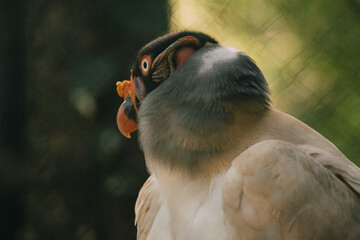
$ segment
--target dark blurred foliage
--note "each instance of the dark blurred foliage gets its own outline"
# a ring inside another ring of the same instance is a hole
[[[124,0],[50,0],[1,0],[0,5],[0,181],[0,239],[134,239],[136,235],[134,224],[134,206],[138,191],[146,179],[147,175],[143,157],[136,140],[136,135],[130,140],[121,136],[116,125],[116,113],[121,101],[116,92],[115,81],[129,79],[130,67],[135,58],[137,50],[148,41],[168,31],[169,13],[167,0],[138,1]]]

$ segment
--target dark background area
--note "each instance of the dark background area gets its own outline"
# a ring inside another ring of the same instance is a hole
[[[131,65],[139,48],[152,39],[168,31],[168,3],[164,0],[138,1],[54,0],[50,1],[34,0],[2,0],[0,4],[0,196],[0,239],[135,239],[134,214],[134,205],[138,191],[147,177],[143,156],[138,147],[136,134],[130,141],[121,136],[116,127],[116,113],[121,101],[116,92],[116,81],[128,79]]]
[[[189,28],[209,33],[226,45],[228,40],[241,42],[239,49],[244,50],[257,61],[270,84],[274,106],[295,116],[313,127],[335,144],[355,163],[360,164],[360,4],[357,0],[320,1],[286,0],[275,1],[251,0],[196,0],[197,5],[192,9],[183,7],[185,0],[136,0],[77,0],[1,0],[0,8],[0,239],[19,240],[55,239],[106,240],[135,239],[136,231],[134,224],[134,205],[139,190],[148,176],[142,154],[138,146],[136,132],[130,140],[120,135],[116,125],[116,113],[122,101],[116,92],[115,83],[129,78],[131,66],[138,50],[147,42],[171,30]],[[181,20],[189,20],[187,26]]]

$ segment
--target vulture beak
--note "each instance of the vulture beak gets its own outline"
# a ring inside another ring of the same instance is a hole
[[[125,80],[125,81],[116,83],[118,95],[122,98],[124,98],[124,102],[121,105],[118,111],[117,116],[117,122],[118,128],[123,135],[128,138],[131,138],[130,134],[138,129],[138,125],[136,120],[136,116],[138,111],[136,99],[136,95],[135,91],[133,77],[133,73],[131,69],[131,76],[130,81]]]
[[[190,36],[186,36],[179,39],[168,47],[160,54],[156,58],[152,64],[152,68],[157,70],[152,73],[152,78],[154,82],[161,82],[169,77],[175,70],[178,67],[191,55],[195,52],[195,49],[201,48],[201,43],[196,37]],[[116,83],[118,93],[121,98],[125,98],[119,109],[117,116],[117,124],[120,131],[124,136],[130,138],[130,134],[138,129],[137,118],[138,107],[137,106],[137,100],[145,98],[146,93],[138,92],[138,97],[136,94],[134,82],[133,72],[131,69],[131,76],[130,81],[126,80],[121,82]],[[168,71],[164,71],[164,63],[168,65],[169,69]],[[174,56],[175,58],[175,64],[171,62]]]

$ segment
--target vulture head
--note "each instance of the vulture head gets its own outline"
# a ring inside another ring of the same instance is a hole
[[[140,143],[144,151],[145,155],[175,167],[186,166],[190,172],[199,171],[198,167],[207,165],[201,164],[202,160],[221,155],[232,147],[232,138],[236,136],[237,132],[232,130],[235,125],[242,124],[238,117],[247,113],[246,121],[252,121],[251,116],[258,117],[269,107],[268,86],[262,73],[251,58],[240,51],[219,45],[215,39],[200,32],[183,31],[165,35],[145,45],[139,52],[131,71],[130,81],[117,82],[117,91],[124,100],[118,111],[117,120],[118,127],[123,136],[130,137],[130,132],[140,129]]]

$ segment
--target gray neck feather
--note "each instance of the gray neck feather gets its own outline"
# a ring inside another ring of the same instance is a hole
[[[169,168],[175,171],[184,171],[190,176],[195,176],[214,173],[229,163],[229,159],[236,157],[242,150],[238,143],[249,130],[249,126],[253,125],[263,114],[268,107],[267,86],[260,85],[266,83],[259,69],[248,69],[247,63],[253,68],[254,63],[241,52],[238,60],[242,65],[245,57],[245,67],[241,68],[238,63],[233,67],[227,62],[218,61],[216,66],[221,68],[220,75],[216,74],[220,71],[200,73],[198,69],[203,69],[204,60],[202,56],[209,53],[214,47],[210,46],[206,50],[201,49],[184,62],[170,77],[148,95],[141,104],[139,114],[140,144],[144,151],[148,166],[158,165]],[[225,66],[232,72],[228,73]],[[261,84],[257,85],[260,77]]]

